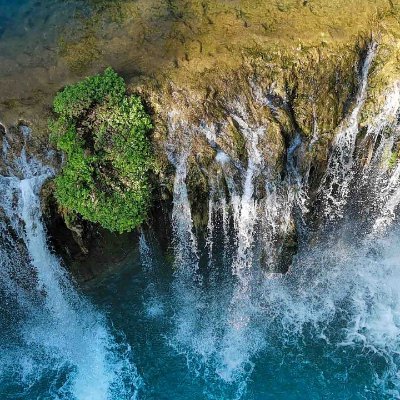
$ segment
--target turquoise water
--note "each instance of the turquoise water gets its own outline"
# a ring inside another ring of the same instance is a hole
[[[360,221],[342,222],[304,238],[287,274],[268,273],[257,260],[257,245],[273,246],[263,241],[244,247],[257,232],[242,231],[242,236],[233,237],[216,212],[206,241],[191,234],[183,169],[178,168],[174,193],[174,236],[168,252],[163,254],[152,231],[142,232],[139,243],[132,241],[131,250],[121,264],[84,286],[75,284],[49,246],[42,220],[39,194],[42,184],[54,172],[26,154],[24,146],[20,156],[10,167],[9,175],[0,177],[0,200],[3,212],[0,229],[0,398],[9,400],[54,399],[82,400],[171,399],[394,399],[399,398],[400,328],[400,237],[395,223],[391,229],[365,238]]]
[[[382,248],[382,258],[374,254],[363,256],[352,265],[343,265],[328,277],[324,277],[324,268],[332,267],[332,259],[336,259],[336,249],[332,248],[319,257],[321,271],[313,271],[314,276],[308,276],[307,286],[302,287],[305,277],[271,280],[261,289],[257,289],[257,313],[253,312],[249,335],[244,342],[240,340],[232,347],[230,358],[238,357],[243,364],[241,370],[228,379],[221,361],[223,350],[219,345],[228,334],[241,335],[223,322],[229,315],[229,305],[225,308],[223,295],[231,291],[232,280],[219,281],[218,288],[203,287],[205,304],[199,304],[192,312],[198,324],[193,331],[190,326],[183,328],[188,340],[195,339],[196,343],[182,344],[176,334],[177,315],[187,306],[185,298],[176,299],[173,288],[175,279],[170,267],[159,254],[153,253],[153,270],[149,271],[141,262],[138,249],[134,249],[119,270],[91,283],[85,292],[96,308],[106,315],[107,323],[119,342],[130,348],[130,356],[140,376],[139,399],[389,399],[398,398],[398,334],[400,306],[397,291],[400,241],[395,237]],[[48,362],[48,366],[40,370],[39,379],[25,383],[20,375],[1,376],[0,391],[3,399],[87,399],[95,397],[75,397],[63,387],[69,374],[74,377],[73,370],[61,365],[54,369],[54,364],[45,354],[37,353],[37,367]],[[137,390],[132,387],[113,394],[110,399],[130,399]],[[3,331],[2,344],[14,345],[12,334]],[[365,321],[357,330],[354,325],[356,320]],[[83,383],[89,385],[101,384],[83,379]],[[350,274],[356,274],[352,282],[346,282]],[[286,291],[290,286],[294,294],[290,296]],[[362,272],[353,270],[364,265]],[[359,337],[351,337],[356,330]],[[19,327],[14,317],[14,328]],[[13,354],[19,358],[25,354]]]
[[[252,305],[259,309],[249,311],[250,319],[247,334],[229,325],[230,306],[224,297],[232,291],[233,280],[220,278],[216,286],[205,282],[200,286],[204,302],[188,312],[196,322],[192,327],[189,323],[177,334],[176,325],[180,313],[188,306],[181,290],[179,299],[174,292],[174,275],[162,257],[153,254],[153,270],[150,274],[141,264],[138,252],[133,252],[121,271],[106,277],[103,282],[94,283],[89,293],[97,305],[106,312],[116,330],[123,332],[126,340],[132,347],[138,371],[144,382],[140,398],[151,399],[398,399],[398,352],[400,303],[397,288],[399,273],[400,240],[394,237],[384,242],[378,253],[365,248],[348,248],[342,244],[341,250],[347,253],[338,259],[338,246],[312,252],[291,272],[291,276],[272,279],[253,289]],[[235,341],[226,356],[222,343],[227,337]],[[240,368],[233,372],[222,360],[241,363]]]
[[[366,237],[360,220],[341,221],[304,238],[287,274],[268,273],[257,260],[257,246],[273,246],[269,242],[258,241],[243,250],[250,237],[256,237],[257,231],[244,230],[238,237],[225,228],[219,212],[215,213],[206,241],[189,234],[192,226],[183,177],[184,169],[177,168],[174,195],[174,236],[168,252],[164,255],[152,231],[141,232],[139,243],[132,242],[130,251],[123,261],[109,272],[80,287],[74,283],[49,246],[42,220],[39,194],[42,184],[54,172],[26,154],[24,146],[20,156],[10,167],[8,176],[0,176],[0,202],[2,206],[0,229],[0,398],[9,400],[54,399],[82,400],[161,399],[171,400],[190,399],[255,399],[399,399],[400,327],[400,236],[395,222],[390,230]]]

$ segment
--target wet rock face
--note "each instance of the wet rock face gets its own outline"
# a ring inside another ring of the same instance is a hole
[[[217,201],[223,198],[234,207],[234,202],[245,202],[246,190],[251,190],[250,202],[256,202],[261,212],[258,219],[266,218],[265,224],[259,224],[256,229],[262,241],[273,243],[275,247],[273,254],[259,254],[260,262],[267,267],[276,264],[280,272],[287,270],[296,251],[304,219],[318,225],[318,217],[320,188],[325,176],[335,139],[341,131],[349,130],[353,120],[353,111],[360,106],[359,92],[364,84],[375,78],[375,70],[372,66],[364,77],[362,71],[371,44],[366,40],[356,43],[352,49],[348,48],[338,55],[328,54],[318,60],[311,57],[299,58],[297,63],[288,70],[277,61],[268,64],[254,59],[239,73],[233,72],[204,90],[166,90],[157,98],[153,98],[155,108],[168,127],[166,132],[154,135],[155,148],[165,150],[165,143],[173,143],[176,154],[184,150],[187,154],[187,174],[186,181],[194,226],[199,235],[206,236],[210,217],[210,199]],[[163,185],[171,190],[174,177],[174,168],[163,171]],[[185,122],[179,124],[167,124],[172,114],[163,112],[161,104],[171,104],[166,110],[174,110],[174,118]],[[376,95],[374,87],[369,87],[362,102],[362,110],[367,107],[370,96]],[[362,121],[361,114],[357,112],[356,130],[361,128]],[[265,217],[267,210],[274,215],[271,220]],[[242,213],[239,204],[238,224]],[[275,204],[266,204],[272,197]],[[271,225],[274,233],[270,235]],[[344,157],[353,157],[352,153]]]
[[[296,187],[299,175],[307,188],[311,209],[316,202],[318,189],[325,172],[336,129],[353,108],[359,82],[360,66],[369,42],[375,38],[380,44],[369,78],[371,84],[359,123],[366,126],[381,104],[384,91],[397,76],[400,30],[396,18],[400,9],[394,2],[325,0],[262,2],[242,0],[228,1],[183,1],[141,0],[134,2],[121,0],[114,2],[95,1],[87,3],[88,11],[72,22],[59,20],[60,12],[45,11],[35,3],[26,5],[30,11],[48,15],[28,24],[29,29],[18,39],[6,28],[1,42],[0,85],[0,116],[18,127],[6,130],[0,125],[0,139],[3,135],[19,151],[23,138],[22,126],[29,125],[34,129],[28,151],[59,169],[61,162],[60,154],[47,157],[50,148],[46,123],[51,99],[61,87],[111,65],[130,82],[129,91],[143,95],[152,112],[155,128],[152,139],[156,160],[154,175],[155,219],[160,212],[170,215],[175,169],[166,155],[172,131],[177,153],[189,143],[187,185],[195,229],[205,236],[209,217],[209,198],[225,196],[228,202],[243,195],[246,177],[253,166],[252,198],[261,203],[273,195],[276,199],[276,219],[288,218],[285,227],[267,239],[279,244],[287,266],[298,242],[298,205],[289,211],[278,206],[291,196],[290,188]],[[61,247],[64,240],[71,243],[69,253],[79,258],[87,246],[85,227],[79,223],[66,225],[50,200],[49,227]],[[70,3],[55,1],[51,10],[65,10],[71,15]],[[168,122],[173,111],[186,126],[171,127]],[[53,26],[49,40],[36,40],[48,27],[47,23]],[[373,34],[364,33],[373,19]],[[291,152],[296,137],[300,137],[300,144]],[[22,12],[14,18],[26,18],[30,13]],[[18,125],[19,118],[29,121]],[[267,261],[266,254],[259,257]],[[5,167],[0,159],[0,169]]]
[[[14,125],[19,117],[28,120],[35,125],[37,135],[47,135],[41,128],[45,127],[50,104],[55,92],[65,85],[102,70],[109,65],[134,83],[145,78],[153,79],[158,83],[168,81],[183,87],[197,87],[201,81],[207,82],[216,71],[240,71],[243,67],[243,59],[273,64],[277,58],[282,59],[281,66],[289,72],[300,56],[307,55],[317,61],[330,52],[339,54],[341,50],[354,45],[358,37],[366,37],[370,30],[379,34],[394,48],[400,31],[397,20],[399,9],[397,1],[352,0],[316,0],[304,2],[296,0],[266,1],[238,0],[167,1],[163,0],[70,1],[56,0],[49,4],[43,1],[27,0],[22,3],[5,1],[0,14],[0,29],[4,31],[0,44],[0,119]],[[386,63],[384,76],[392,75],[392,65]],[[346,91],[345,75],[337,77]],[[341,60],[339,56],[335,61],[340,68]],[[309,76],[306,63],[304,77]]]
[[[187,151],[187,171],[186,182],[194,228],[199,237],[206,238],[211,214],[217,211],[210,209],[210,199],[217,203],[225,199],[233,219],[231,223],[240,225],[244,215],[240,208],[247,201],[251,205],[255,202],[260,223],[254,228],[260,244],[269,242],[275,251],[257,253],[260,262],[268,270],[274,265],[272,272],[285,272],[289,267],[298,245],[301,222],[303,187],[307,187],[308,204],[314,204],[315,195],[325,171],[329,153],[337,126],[353,110],[359,81],[359,67],[365,54],[358,45],[342,54],[339,63],[332,54],[317,62],[313,57],[298,58],[298,64],[286,69],[279,58],[271,64],[257,58],[249,59],[241,71],[224,71],[213,76],[193,87],[182,89],[169,85],[153,86],[149,83],[135,87],[147,100],[151,107],[156,128],[152,135],[157,167],[153,176],[155,208],[149,223],[153,225],[162,212],[166,225],[170,223],[171,203],[173,199],[173,183],[176,170],[166,155],[173,146],[174,157],[179,157],[183,150]],[[46,222],[55,247],[69,262],[73,260],[91,259],[98,248],[104,245],[98,227],[78,221],[65,221],[60,215],[50,185],[43,193]],[[22,143],[26,126],[22,124],[8,131],[14,148]],[[29,151],[41,158],[49,150],[39,138],[29,145]],[[160,227],[159,232],[162,243],[171,232]],[[59,167],[59,158],[53,157],[50,162]],[[233,207],[239,207],[236,216]],[[92,273],[88,273],[83,279],[88,279]],[[246,193],[250,190],[250,197],[246,199]]]
[[[67,224],[59,211],[57,203],[54,197],[54,185],[52,181],[48,181],[42,188],[41,195],[41,204],[44,222],[48,231],[48,235],[56,251],[68,264],[77,259],[82,259],[89,253],[87,248],[90,238],[90,227],[86,225],[86,230],[79,222]]]

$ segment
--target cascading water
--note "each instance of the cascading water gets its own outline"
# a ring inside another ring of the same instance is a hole
[[[364,169],[363,175],[364,181],[371,182],[370,187],[373,191],[375,198],[375,207],[377,216],[373,227],[373,231],[382,231],[392,222],[395,217],[395,212],[400,202],[400,168],[396,157],[395,144],[398,140],[400,136],[400,125],[398,119],[400,104],[400,85],[397,81],[391,90],[389,90],[384,104],[382,110],[374,120],[370,128],[367,133],[366,140],[371,139],[376,148],[371,160]],[[373,190],[372,185],[379,190]],[[375,144],[379,139],[379,145]]]
[[[49,249],[41,215],[40,191],[44,182],[53,175],[53,171],[28,155],[24,144],[21,154],[14,162],[9,164],[8,175],[0,177],[1,233],[0,286],[0,297],[7,310],[2,316],[2,334],[0,358],[0,382],[1,398],[6,399],[22,398],[26,399],[41,398],[86,400],[116,398],[135,399],[141,381],[132,362],[128,347],[114,338],[107,327],[107,320],[86,299],[79,294],[57,258]],[[29,131],[25,131],[24,140],[28,140]],[[3,155],[7,158],[7,144]]]
[[[296,167],[293,154],[301,142],[297,135],[288,151],[287,181],[272,184],[267,180],[258,141],[265,133],[265,127],[253,127],[246,122],[247,114],[238,103],[232,116],[247,141],[248,167],[238,169],[242,182],[236,182],[232,179],[231,170],[237,168],[226,154],[217,149],[216,162],[223,173],[230,198],[226,199],[224,191],[218,190],[220,180],[211,176],[212,188],[210,194],[206,246],[208,253],[208,274],[203,274],[200,282],[198,259],[192,255],[199,253],[197,242],[193,237],[193,229],[185,180],[187,172],[187,152],[182,152],[176,171],[174,191],[174,206],[173,217],[178,265],[175,283],[177,294],[175,325],[180,328],[170,341],[174,347],[186,355],[188,362],[196,373],[209,382],[204,392],[207,397],[216,398],[223,396],[230,398],[240,398],[246,392],[246,383],[254,368],[253,357],[265,348],[266,342],[260,322],[262,318],[256,287],[265,276],[260,268],[260,253],[273,253],[275,237],[289,229],[295,204],[304,210],[301,178]],[[204,134],[212,147],[216,148],[217,134],[214,127],[204,125],[199,128],[186,128],[191,135]],[[256,184],[260,179],[264,182],[268,195],[261,199],[257,198]],[[221,249],[217,239],[223,237],[222,266],[214,247]],[[234,239],[230,235],[228,211],[231,211]],[[228,251],[227,244],[234,240],[233,252]],[[272,266],[274,257],[270,258],[269,265]],[[189,251],[190,257],[181,258]],[[182,281],[182,270],[187,280]]]
[[[353,111],[343,121],[339,127],[335,137],[332,150],[321,186],[322,196],[324,204],[324,214],[333,220],[336,216],[343,216],[342,212],[347,200],[354,175],[354,161],[353,157],[355,150],[358,131],[359,116],[366,98],[368,81],[368,74],[377,49],[377,45],[374,41],[368,48],[367,53],[361,71],[359,88]]]
[[[151,249],[151,245],[146,238],[146,234],[143,230],[140,235],[139,244],[140,261],[143,267],[143,269],[149,282],[144,293],[144,300],[147,318],[158,318],[164,314],[164,305],[162,299],[158,294],[157,285],[159,280],[157,276],[158,271],[155,270],[155,262],[152,250]]]
[[[185,353],[185,348],[197,346],[196,336],[188,334],[201,329],[202,299],[198,272],[199,264],[197,241],[193,231],[193,225],[186,182],[189,151],[191,143],[191,133],[185,123],[179,123],[179,113],[170,113],[170,133],[172,142],[176,133],[183,132],[187,142],[183,144],[182,149],[176,149],[172,143],[168,151],[170,161],[176,168],[173,193],[173,201],[172,220],[174,236],[174,266],[175,272],[174,295],[179,305],[175,312],[174,324],[175,329],[171,345],[179,352]]]
[[[223,134],[214,127],[204,125],[192,128],[192,135],[203,133],[216,153],[215,162],[222,171],[229,197],[222,191],[218,191],[220,176],[211,178],[206,246],[208,253],[208,270],[226,271],[218,276],[218,284],[214,286],[207,281],[207,274],[193,280],[193,285],[185,285],[177,278],[174,285],[180,286],[180,298],[191,298],[190,319],[173,321],[185,325],[179,336],[173,336],[168,341],[186,355],[187,363],[204,382],[203,395],[211,399],[261,398],[266,399],[353,398],[384,399],[400,398],[399,364],[400,294],[396,289],[400,271],[397,233],[399,228],[393,223],[400,200],[400,171],[398,161],[387,162],[398,138],[399,87],[397,83],[388,92],[380,113],[370,122],[364,139],[357,149],[358,120],[366,98],[368,75],[376,50],[376,44],[370,44],[361,69],[360,84],[354,107],[338,128],[325,175],[322,179],[319,194],[322,200],[322,213],[329,218],[309,238],[306,227],[309,201],[307,177],[300,174],[296,164],[296,152],[302,145],[301,134],[295,134],[287,150],[286,176],[281,180],[270,175],[258,147],[258,141],[269,127],[252,127],[242,107],[236,105],[232,117],[246,140],[248,163],[246,168],[239,169],[217,145],[218,135]],[[275,264],[276,258],[272,257],[281,238],[293,228],[295,223],[301,244],[287,274],[271,274],[266,266]],[[176,250],[184,243],[193,250],[194,239],[182,241],[182,234],[194,235],[189,208],[186,212],[173,213],[174,222],[182,228],[175,231]],[[223,267],[217,255],[226,240],[212,239],[223,237],[235,245],[227,268]],[[174,201],[179,203],[187,172],[186,166],[183,176],[178,166],[175,184]],[[258,90],[256,101],[263,106],[271,107]],[[311,148],[319,139],[317,127],[307,147]],[[232,220],[233,233],[220,227],[229,225],[227,218]],[[257,195],[260,182],[264,182],[265,190],[262,196]],[[294,389],[284,391],[281,386],[290,381]],[[192,271],[196,276],[201,273],[197,260]],[[189,309],[178,300],[175,304],[176,309]],[[232,170],[243,178],[241,182],[233,179]],[[342,219],[348,204],[353,213]],[[367,147],[371,149],[366,159],[365,151]],[[334,231],[330,220],[335,220]],[[271,257],[259,256],[265,252]],[[304,384],[310,387],[303,392]]]
[[[3,141],[4,174],[1,178],[0,247],[0,321],[1,325],[0,392],[4,399],[58,398],[63,399],[175,399],[245,400],[352,399],[390,400],[400,398],[399,360],[400,340],[400,252],[398,210],[400,194],[399,138],[400,86],[398,82],[388,89],[380,111],[370,118],[361,133],[359,126],[368,88],[369,73],[376,49],[372,44],[365,55],[360,71],[360,85],[349,114],[337,128],[325,174],[320,182],[309,182],[310,154],[326,133],[319,131],[315,112],[312,137],[308,137],[297,128],[287,136],[279,166],[269,164],[265,140],[274,128],[252,116],[252,107],[261,107],[269,116],[279,111],[262,90],[253,85],[251,101],[244,96],[226,105],[227,121],[216,123],[201,121],[198,125],[188,122],[177,110],[169,114],[169,137],[165,152],[175,169],[172,213],[172,244],[165,252],[159,251],[156,234],[148,226],[141,229],[138,248],[121,261],[121,267],[96,283],[97,301],[108,310],[107,318],[81,295],[48,246],[41,216],[39,192],[52,171],[28,155],[24,146],[15,163],[11,159],[9,142]],[[194,223],[197,210],[191,209],[191,168],[197,161],[196,147],[208,142],[213,156],[202,170],[209,187],[207,221],[201,229]],[[228,124],[232,125],[245,144],[244,157],[236,157],[226,144]],[[141,379],[132,361],[132,348],[140,373]]]

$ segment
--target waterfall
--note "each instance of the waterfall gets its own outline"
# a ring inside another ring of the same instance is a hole
[[[179,156],[179,160],[176,166],[176,173],[173,192],[174,196],[172,216],[174,233],[175,233],[176,243],[175,241],[176,264],[181,267],[180,271],[191,276],[193,276],[198,267],[197,258],[197,241],[193,231],[193,227],[190,207],[186,183],[187,169],[187,161],[188,153],[184,152]]]
[[[188,126],[179,120],[180,114],[177,112],[170,112],[169,130],[171,133],[170,144],[167,151],[170,162],[174,165],[176,169],[173,192],[173,203],[172,218],[175,246],[176,266],[178,270],[188,276],[192,276],[198,266],[197,241],[193,231],[193,226],[186,182],[187,172],[187,163],[190,150],[190,142],[191,138]],[[176,148],[174,141],[174,134],[179,135],[180,132],[188,142],[182,145],[182,149]]]
[[[232,201],[234,212],[233,216],[237,234],[237,252],[233,266],[233,272],[242,282],[246,287],[247,281],[246,273],[248,273],[253,261],[251,248],[252,248],[254,237],[254,229],[259,206],[257,201],[253,198],[254,192],[254,180],[262,167],[262,158],[257,146],[259,137],[264,134],[264,128],[253,129],[247,125],[245,121],[238,116],[234,115],[234,118],[239,124],[248,144],[248,164],[244,178],[243,189],[243,194],[232,196]]]
[[[394,220],[395,216],[395,212],[400,202],[400,163],[397,164],[395,168],[386,185],[382,188],[379,199],[380,200],[381,209],[378,217],[375,222],[373,229],[375,231],[383,230]]]
[[[262,326],[258,325],[261,318],[257,287],[265,277],[259,261],[264,253],[269,267],[275,262],[275,244],[279,236],[286,235],[293,223],[293,209],[298,206],[300,214],[305,209],[305,205],[302,179],[297,169],[294,154],[301,143],[300,136],[295,136],[288,151],[287,162],[287,176],[283,182],[272,180],[266,171],[259,147],[259,141],[269,127],[251,125],[246,111],[239,104],[235,104],[231,115],[246,140],[247,152],[247,168],[239,168],[228,155],[218,148],[217,142],[219,133],[215,127],[203,124],[199,127],[190,127],[185,124],[186,137],[197,134],[204,134],[210,144],[216,151],[215,168],[222,173],[210,176],[210,188],[205,246],[208,254],[208,274],[203,274],[198,261],[199,245],[194,235],[186,184],[188,147],[183,146],[177,156],[171,154],[172,145],[168,149],[170,159],[176,167],[174,186],[173,215],[175,262],[175,278],[174,287],[176,300],[174,321],[175,331],[169,342],[180,353],[185,355],[190,366],[197,375],[205,376],[213,382],[214,388],[207,389],[207,396],[218,398],[230,386],[228,398],[239,398],[245,393],[247,382],[254,367],[252,358],[266,347]],[[259,197],[257,187],[265,184],[266,193],[263,198]],[[225,184],[229,194],[228,199],[220,188]],[[224,257],[218,259],[218,250],[222,246]],[[169,126],[172,132],[183,127]],[[240,181],[233,179],[234,174],[240,177]],[[230,230],[230,219],[234,230]]]
[[[170,345],[180,353],[189,356],[187,349],[197,348],[199,352],[203,352],[198,347],[198,334],[201,330],[201,318],[204,313],[204,304],[202,300],[201,279],[198,273],[199,265],[198,243],[193,230],[193,225],[186,181],[188,164],[188,159],[193,132],[178,112],[170,113],[169,127],[170,137],[170,144],[167,149],[169,160],[176,167],[173,191],[173,203],[172,218],[174,253],[174,274],[173,295],[176,303],[174,321],[174,331],[170,340]],[[185,143],[179,143],[176,139],[178,133],[184,134]]]
[[[186,182],[191,147],[182,146],[178,157],[174,157],[175,174],[173,222],[176,258],[174,317],[175,334],[169,337],[169,342],[180,354],[184,354],[191,370],[205,382],[204,396],[211,399],[227,398],[236,399],[245,398],[252,379],[257,373],[257,363],[272,358],[283,376],[293,377],[310,367],[323,376],[327,364],[347,374],[353,385],[357,386],[359,377],[345,369],[351,364],[357,370],[370,361],[369,387],[373,398],[398,398],[400,391],[398,351],[400,326],[400,296],[395,288],[400,278],[398,229],[396,213],[400,200],[400,167],[396,155],[400,131],[399,125],[400,89],[398,82],[388,89],[380,111],[367,122],[364,136],[358,144],[360,115],[367,96],[369,72],[378,47],[373,42],[368,48],[361,67],[359,87],[354,106],[336,129],[325,173],[321,180],[317,195],[322,203],[324,216],[313,232],[308,230],[308,215],[316,211],[309,206],[316,196],[309,189],[307,171],[303,176],[297,160],[319,140],[318,120],[314,110],[314,130],[311,138],[302,137],[301,132],[294,132],[286,150],[286,165],[281,176],[273,175],[262,152],[261,140],[268,132],[268,124],[258,126],[246,112],[246,100],[228,106],[229,114],[246,143],[247,165],[242,166],[218,146],[223,143],[226,126],[201,123],[200,127],[185,125],[186,138],[202,134],[215,152],[215,159],[209,176],[208,222],[205,232],[205,245],[207,253],[207,270],[201,266],[198,257],[202,249],[194,233]],[[300,244],[286,274],[276,273],[277,259],[286,251],[282,241],[295,236]],[[274,107],[255,85],[253,91],[259,106]],[[314,380],[316,398],[326,395],[318,380]],[[344,386],[338,393],[338,398],[350,398]],[[231,254],[222,262],[217,256],[222,247],[224,254]],[[274,369],[267,380],[273,385]],[[211,280],[205,270],[215,272]],[[348,209],[347,219],[340,219]],[[332,230],[331,220],[336,220]]]
[[[78,400],[120,398],[135,398],[141,381],[132,362],[128,347],[116,340],[108,329],[106,319],[78,291],[58,259],[49,248],[41,214],[40,191],[45,181],[53,175],[53,171],[28,155],[24,144],[20,155],[8,168],[9,175],[0,177],[0,198],[2,217],[1,225],[0,295],[7,308],[17,310],[8,317],[7,326],[2,323],[2,333],[9,333],[13,340],[1,341],[0,370],[1,388],[14,387],[26,398],[40,398],[40,388],[47,385],[50,398],[69,398]],[[24,134],[25,145],[29,134],[27,130]]]
[[[255,275],[252,268],[255,262],[255,236],[257,225],[261,210],[260,203],[255,197],[255,181],[261,172],[263,165],[262,157],[258,147],[259,138],[265,133],[265,127],[252,128],[239,115],[233,115],[247,141],[248,163],[244,176],[241,194],[234,194],[231,199],[236,237],[236,250],[231,268],[233,276],[237,279],[229,306],[220,347],[217,356],[218,361],[217,374],[226,382],[232,382],[239,381],[248,375],[254,367],[250,357],[264,345],[264,341],[254,321],[257,317],[257,309],[253,307],[253,300],[252,281]],[[244,389],[245,378],[237,390],[236,396],[240,397]],[[242,110],[242,116],[246,116]]]
[[[376,212],[375,221],[372,230],[374,232],[383,230],[391,224],[395,217],[395,212],[400,202],[400,169],[395,144],[398,140],[400,136],[400,125],[398,120],[400,108],[400,83],[396,82],[387,92],[386,98],[381,110],[373,120],[368,129],[365,141],[370,140],[376,148],[365,167],[363,173],[363,181],[369,183],[370,192],[373,196]],[[393,161],[391,161],[393,155],[395,156]]]
[[[174,168],[172,216],[172,244],[165,257],[158,253],[157,238],[149,227],[141,227],[137,252],[125,257],[126,266],[131,260],[138,265],[107,276],[109,317],[98,310],[82,295],[50,248],[42,220],[39,194],[44,183],[54,172],[30,156],[25,145],[16,159],[7,142],[3,143],[4,172],[0,180],[0,256],[1,338],[0,372],[1,390],[20,394],[24,398],[38,398],[44,392],[52,398],[68,399],[201,398],[210,399],[289,398],[351,398],[357,395],[385,400],[399,397],[400,297],[397,288],[400,280],[398,206],[400,199],[400,169],[398,160],[400,87],[397,82],[388,90],[375,116],[371,116],[360,135],[359,122],[373,50],[369,50],[363,65],[357,102],[335,132],[326,172],[317,195],[308,184],[309,157],[314,144],[327,134],[318,130],[317,117],[314,112],[314,130],[309,138],[297,128],[287,135],[278,167],[268,159],[268,135],[276,133],[274,123],[258,119],[245,96],[226,106],[226,123],[186,120],[183,111],[170,112],[166,153]],[[191,204],[196,198],[191,167],[200,169],[209,188],[204,220],[195,218]],[[236,149],[228,144],[230,123],[245,144],[243,158],[235,159]],[[312,205],[318,199],[334,217],[334,221],[314,214],[321,211]],[[133,363],[131,343],[138,356],[145,387]],[[274,108],[254,86],[259,107]],[[202,164],[202,154],[196,154],[208,142],[207,165]],[[108,318],[125,329],[123,334],[112,328]],[[24,140],[29,140],[29,131],[23,131]],[[340,183],[338,189],[330,184],[335,180]]]
[[[325,175],[321,183],[321,190],[324,207],[324,214],[330,219],[343,216],[343,208],[347,201],[351,185],[354,175],[354,155],[358,130],[359,116],[365,101],[367,93],[368,79],[369,71],[377,49],[377,44],[374,42],[369,45],[365,59],[362,66],[359,87],[355,102],[355,105],[351,113],[342,121],[334,138],[333,149],[330,155]]]
[[[164,312],[164,305],[161,296],[159,295],[158,284],[159,279],[158,277],[159,271],[155,267],[155,258],[153,252],[152,245],[146,237],[146,234],[143,229],[140,234],[139,243],[140,260],[147,280],[149,282],[144,292],[144,300],[146,315],[149,318],[154,319],[163,316]]]

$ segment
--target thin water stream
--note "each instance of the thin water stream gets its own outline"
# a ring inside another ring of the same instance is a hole
[[[4,214],[1,227],[0,289],[2,308],[6,308],[8,318],[2,321],[1,331],[0,374],[0,397],[9,399],[24,398],[29,399],[40,398],[103,399],[122,396],[134,399],[141,381],[131,357],[129,345],[114,338],[106,318],[85,297],[81,296],[59,260],[49,247],[41,215],[40,190],[43,184],[54,173],[51,169],[43,166],[35,158],[27,156],[24,145],[20,156],[13,165],[9,165],[9,175],[0,177],[2,210]],[[12,341],[7,337],[11,333]]]

